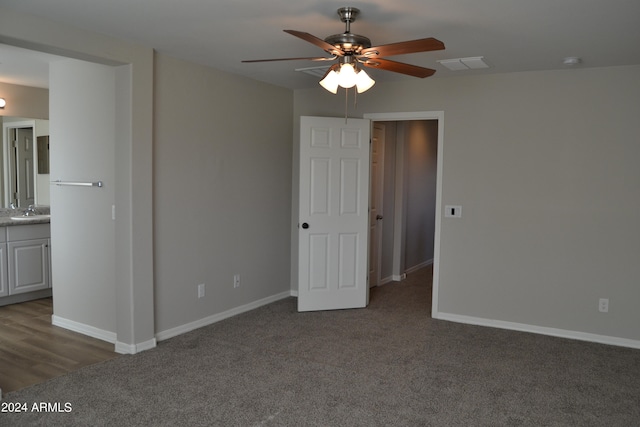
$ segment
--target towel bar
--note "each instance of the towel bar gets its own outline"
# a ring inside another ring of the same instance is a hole
[[[92,182],[85,182],[65,181],[58,180],[54,181],[51,181],[51,184],[54,184],[60,186],[83,186],[96,187],[100,187],[104,186],[102,181]]]

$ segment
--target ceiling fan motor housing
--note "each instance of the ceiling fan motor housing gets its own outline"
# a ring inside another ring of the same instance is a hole
[[[338,34],[327,37],[325,41],[330,44],[337,47],[347,54],[353,54],[357,53],[363,49],[371,47],[371,41],[367,37],[351,33],[345,33],[341,34]]]
[[[360,35],[354,34],[350,32],[350,23],[354,22],[360,10],[354,7],[344,7],[337,10],[340,20],[346,24],[345,33],[332,35],[326,38],[324,41],[340,49],[347,55],[358,54],[363,49],[371,47],[371,42],[369,38]]]

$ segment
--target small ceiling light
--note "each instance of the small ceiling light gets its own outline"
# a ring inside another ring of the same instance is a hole
[[[572,66],[577,65],[581,63],[581,58],[577,57],[565,57],[563,60],[563,64],[568,66]]]
[[[4,98],[0,98],[0,109],[4,109],[6,105],[6,102]]]

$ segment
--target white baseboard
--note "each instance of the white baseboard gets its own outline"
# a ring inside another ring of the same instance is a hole
[[[298,297],[298,290],[291,290],[290,292],[290,296],[294,297]]]
[[[495,320],[455,314],[438,312],[431,316],[436,319],[468,324],[505,329],[551,336],[578,340],[610,345],[640,349],[640,341],[622,338],[582,332],[547,327],[503,321]]]
[[[135,344],[127,344],[116,340],[115,347],[115,352],[122,354],[135,354],[147,350],[151,349],[156,347],[156,339],[155,338],[141,343]]]
[[[287,291],[259,300],[213,315],[173,328],[163,331],[157,333],[155,338],[159,341],[165,340],[173,337],[220,321],[225,319],[257,308],[291,296],[292,291]]]
[[[429,259],[431,260],[427,260],[410,268],[406,270],[406,273],[409,274],[426,267],[432,265],[434,261],[433,259]]]
[[[60,317],[56,315],[52,315],[52,324],[72,331],[76,332],[111,343],[116,343],[116,333],[104,330],[85,324]]]
[[[394,280],[393,276],[388,276],[390,277],[382,278],[380,281],[380,285],[384,285],[391,282],[395,281],[399,281],[398,280]]]
[[[381,283],[387,283],[391,281],[395,281],[397,282],[406,279],[407,274],[409,274],[433,264],[435,260],[430,259],[409,268],[403,273],[399,275],[395,274],[391,275],[389,278],[383,279],[386,281],[381,281]]]

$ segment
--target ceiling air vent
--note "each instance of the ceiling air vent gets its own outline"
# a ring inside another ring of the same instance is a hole
[[[320,78],[324,77],[328,70],[330,66],[331,65],[325,65],[323,66],[316,66],[314,67],[298,68],[294,71],[301,72]]]
[[[455,71],[465,70],[472,69],[476,69],[489,68],[489,66],[483,61],[483,57],[475,57],[461,58],[441,60],[437,61],[442,65],[450,70]]]

